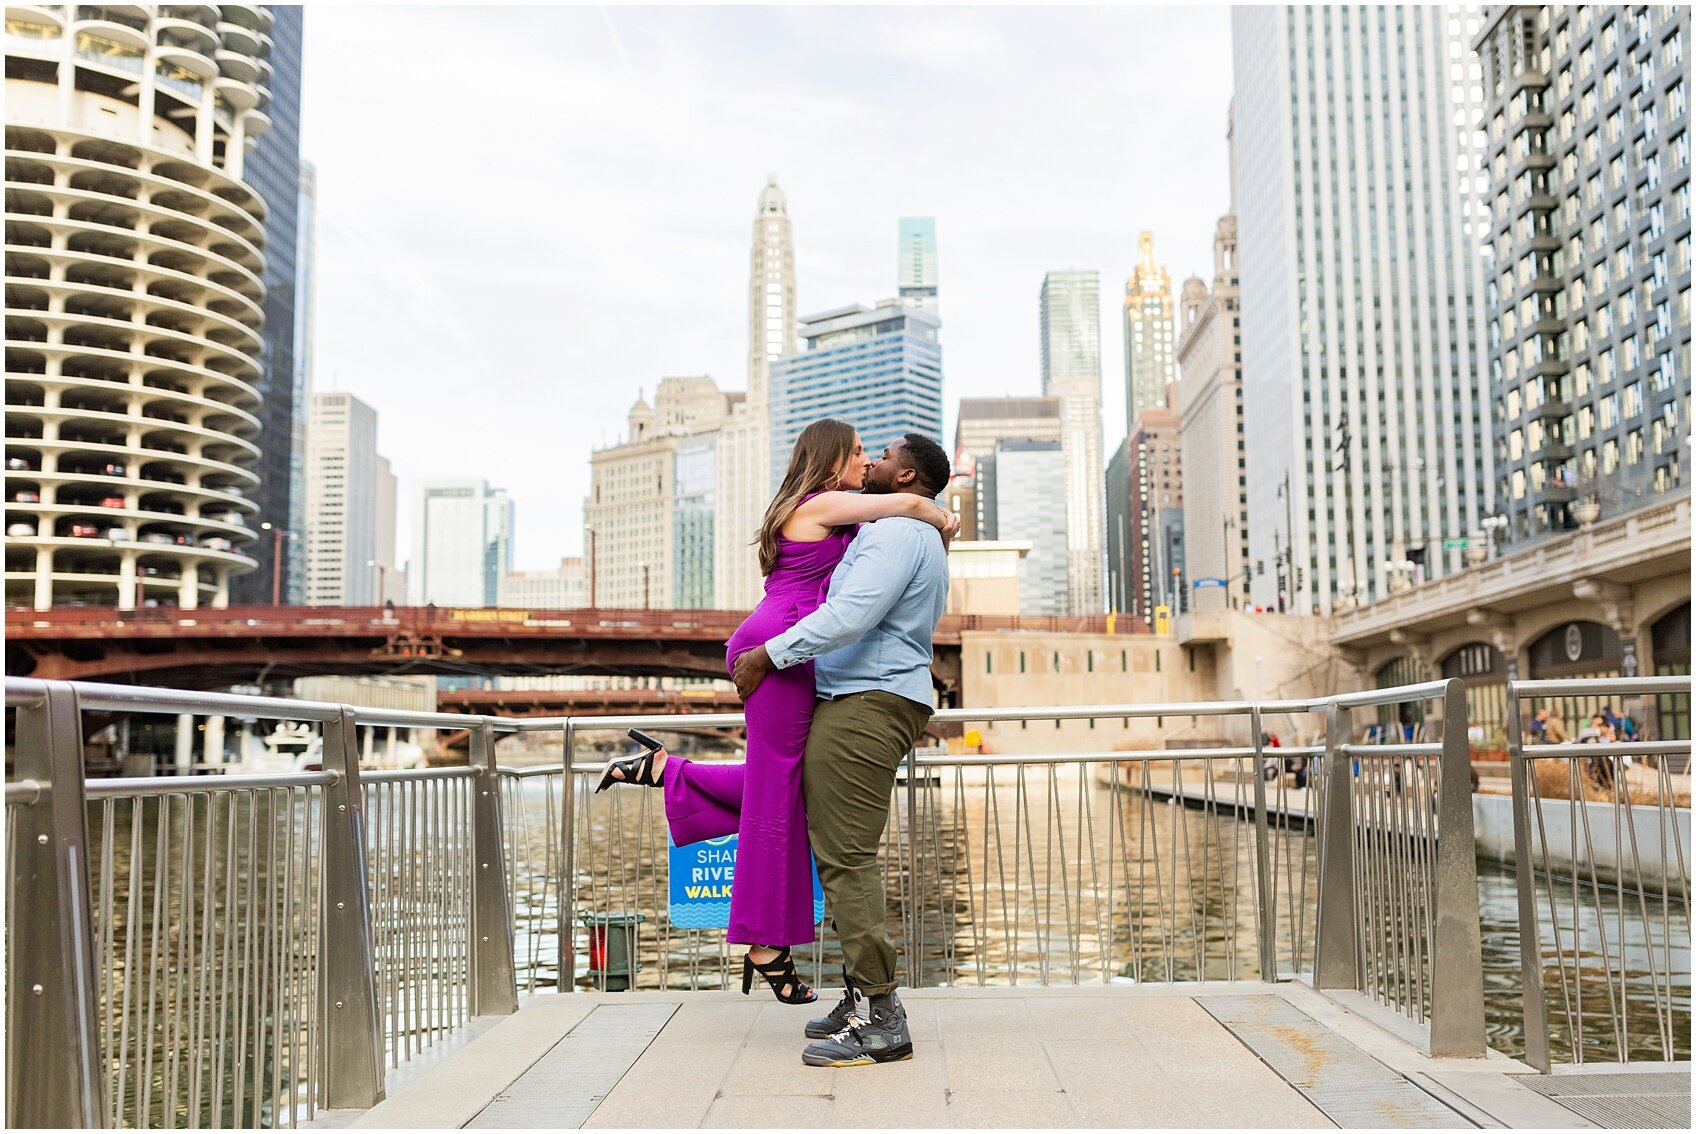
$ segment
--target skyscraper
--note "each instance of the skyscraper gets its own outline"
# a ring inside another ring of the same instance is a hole
[[[714,594],[714,495],[717,489],[714,466],[730,400],[709,376],[661,379],[652,406],[641,396],[630,410],[626,440],[597,450],[591,456],[591,488],[584,512],[592,606],[635,608],[711,607]]]
[[[1155,606],[1165,605],[1175,614],[1188,609],[1188,578],[1184,572],[1184,507],[1182,462],[1177,413],[1158,407],[1145,411],[1111,466],[1112,494],[1124,493],[1124,511],[1112,516],[1113,541],[1109,550],[1110,589],[1116,610],[1137,614],[1152,626]]]
[[[298,569],[303,542],[290,496],[298,485],[292,469],[298,423],[307,416],[308,406],[297,398],[296,340],[298,213],[301,187],[300,130],[303,6],[279,4],[262,9],[270,15],[269,27],[257,29],[270,36],[271,47],[258,80],[270,89],[269,128],[260,135],[244,167],[243,177],[265,200],[264,339],[259,393],[261,398],[258,473],[260,481],[251,497],[259,508],[259,520],[290,530],[298,538],[288,541],[289,553],[279,560],[259,555],[258,570],[236,581],[234,602],[269,602],[273,592],[299,601],[300,583],[288,578],[291,565]],[[279,587],[272,578],[273,564],[280,564],[284,575]],[[219,19],[229,21],[240,6],[230,6]]]
[[[1192,584],[1221,579],[1225,585],[1192,586],[1192,606],[1203,609],[1238,605],[1249,592],[1249,519],[1246,456],[1246,424],[1243,413],[1236,219],[1230,212],[1218,220],[1214,244],[1215,272],[1211,289],[1194,277],[1183,284],[1181,303],[1181,334],[1177,355],[1183,377],[1179,390],[1180,436],[1187,529],[1186,560]]]
[[[934,217],[902,217],[898,223],[897,271],[899,296],[903,303],[933,315],[939,314],[938,297],[938,260]]]
[[[807,424],[829,416],[847,421],[858,429],[868,452],[877,453],[907,432],[917,432],[942,442],[942,354],[937,338],[939,319],[894,300],[886,300],[871,308],[856,304],[806,317],[800,326],[805,349],[780,359],[772,368],[771,427],[767,500],[780,482],[795,441]]]
[[[992,453],[1001,440],[1028,440],[1061,442],[1062,436],[1061,399],[1053,397],[1003,397],[961,398],[958,405],[954,453],[955,474],[969,473],[979,458]]]
[[[987,501],[979,534],[980,540],[1031,544],[1031,551],[1018,568],[1019,613],[1023,615],[1064,615],[1069,612],[1066,510],[1054,507],[1054,500],[1064,492],[1066,470],[1063,447],[1059,442],[1010,439],[1001,441],[978,461],[978,480]]]
[[[305,601],[308,605],[363,606],[379,604],[377,566],[391,567],[393,540],[393,477],[377,450],[377,411],[349,393],[321,392],[311,395],[306,449],[305,502]],[[389,527],[386,540],[380,530],[385,518]],[[384,517],[384,501],[391,503]],[[381,555],[386,543],[388,556]]]
[[[298,411],[294,415],[290,463],[290,531],[306,531],[306,436],[312,378],[312,347],[314,340],[313,296],[315,284],[316,168],[304,160],[301,164],[296,231],[294,373],[292,398]],[[297,539],[288,543],[289,564],[284,592],[287,604],[305,603],[305,539]],[[393,561],[392,550],[385,562]]]
[[[1100,305],[1098,272],[1092,271],[1050,272],[1045,276],[1040,295],[1041,378],[1043,394],[1061,398],[1067,520],[1069,614],[1096,614],[1103,609],[1102,567],[1104,523],[1101,418]]]
[[[1139,256],[1137,266],[1127,280],[1123,311],[1127,435],[1134,430],[1138,415],[1146,409],[1166,407],[1168,387],[1179,377],[1175,364],[1174,306],[1169,272],[1155,263],[1152,233],[1144,230],[1139,237]]]
[[[6,28],[6,450],[7,602],[40,608],[71,602],[121,606],[227,604],[235,578],[270,560],[271,546],[253,547],[260,513],[285,524],[290,430],[282,427],[280,449],[268,449],[291,410],[271,405],[276,342],[293,335],[292,316],[269,292],[277,273],[292,273],[292,247],[278,247],[265,163],[256,157],[268,131],[276,131],[279,161],[292,146],[286,56],[300,11],[286,12],[276,61],[265,60],[274,19],[268,7],[234,5],[173,8],[24,6],[8,9]]]
[[[1490,507],[1491,458],[1485,423],[1489,394],[1483,339],[1482,202],[1476,194],[1483,150],[1475,126],[1482,112],[1480,83],[1466,76],[1465,54],[1477,29],[1476,10],[1429,7],[1285,7],[1232,9],[1237,180],[1252,192],[1237,193],[1251,552],[1256,560],[1273,561],[1273,539],[1297,550],[1294,610],[1303,614],[1373,599],[1387,591],[1387,566],[1423,557],[1428,573],[1459,569],[1461,550],[1443,551],[1443,540],[1470,532]],[[1271,575],[1254,580],[1257,600],[1275,602]],[[1284,484],[1288,483],[1294,532],[1284,532]]]
[[[796,286],[792,230],[786,200],[773,174],[759,196],[753,227],[749,285],[748,388],[745,396],[719,431],[715,459],[714,528],[714,604],[721,609],[751,609],[758,601],[764,587],[753,543],[769,497],[768,470],[770,449],[768,383],[771,363],[794,348],[796,325]]]
[[[502,489],[491,489],[485,480],[466,479],[427,481],[421,485],[414,512],[412,557],[407,567],[411,604],[472,607],[496,605],[500,585],[509,570],[513,529],[513,504]]]
[[[1476,42],[1485,93],[1490,214],[1480,212],[1476,237],[1484,246],[1497,505],[1508,521],[1499,539],[1520,543],[1577,525],[1574,504],[1600,504],[1605,512],[1628,510],[1689,484],[1690,324],[1690,148],[1683,44],[1690,21],[1686,6],[1514,6],[1491,7]]]

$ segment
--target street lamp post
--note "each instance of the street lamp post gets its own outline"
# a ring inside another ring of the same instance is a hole
[[[280,606],[281,580],[282,543],[285,536],[291,541],[296,538],[296,533],[279,525],[274,525],[269,522],[261,522],[261,530],[273,531],[273,557],[272,606]]]
[[[585,532],[587,539],[588,561],[588,606],[592,609],[598,608],[596,585],[597,564],[596,547],[596,529],[591,525],[585,525]]]
[[[377,573],[377,588],[376,605],[380,607],[384,605],[386,596],[386,565],[374,560],[368,560],[366,564],[368,568],[374,568]]]

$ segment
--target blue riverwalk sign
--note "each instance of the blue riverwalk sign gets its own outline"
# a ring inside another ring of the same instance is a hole
[[[681,846],[668,842],[669,887],[668,916],[672,925],[685,929],[729,928],[731,888],[734,878],[738,838],[730,835]],[[813,918],[815,925],[823,920],[824,898],[815,863],[812,867]]]
[[[1226,587],[1226,580],[1219,578],[1198,578],[1192,581],[1192,588],[1213,587]]]

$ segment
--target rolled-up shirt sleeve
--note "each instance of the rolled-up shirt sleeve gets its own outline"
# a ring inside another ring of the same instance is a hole
[[[862,528],[853,551],[853,557],[834,584],[829,598],[820,608],[765,644],[772,664],[781,669],[813,659],[856,642],[886,617],[908,585],[919,564],[921,531],[916,525],[885,521]]]

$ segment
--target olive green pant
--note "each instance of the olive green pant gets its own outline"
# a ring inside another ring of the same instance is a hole
[[[847,974],[866,995],[886,994],[897,986],[896,951],[888,933],[885,894],[878,852],[888,819],[895,772],[913,747],[931,716],[931,708],[885,691],[873,690],[817,702],[803,762],[803,786],[810,840],[821,883],[844,954]]]

